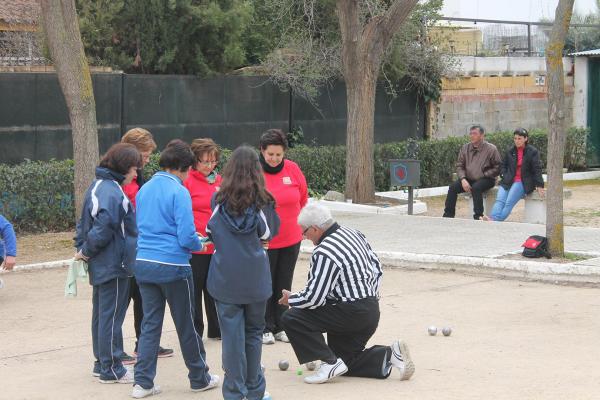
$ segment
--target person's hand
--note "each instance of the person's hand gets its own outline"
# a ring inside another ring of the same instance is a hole
[[[10,271],[13,269],[16,263],[16,257],[12,256],[6,256],[6,257],[3,264],[3,269]]]
[[[263,240],[261,240],[262,247],[266,250],[270,249],[269,248],[269,241]]]
[[[84,255],[83,254],[81,250],[76,253],[75,252],[74,259],[77,260],[82,260],[87,262],[89,259],[90,258]]]
[[[545,197],[545,189],[542,187],[536,187],[536,189],[541,198]]]
[[[462,178],[461,183],[462,187],[465,192],[471,192],[471,186],[467,180],[467,179]]]
[[[289,302],[289,296],[290,296],[292,292],[284,289],[282,291],[282,297],[278,300],[278,304],[283,305],[289,306],[288,300]]]

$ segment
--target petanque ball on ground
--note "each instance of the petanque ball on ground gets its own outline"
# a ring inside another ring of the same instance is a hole
[[[280,360],[278,366],[279,364],[279,369],[283,371],[287,370],[289,367],[289,362],[286,360]]]
[[[316,363],[314,361],[306,363],[306,366],[307,370],[312,371],[314,371],[316,368]]]
[[[449,327],[444,327],[442,330],[443,335],[446,336],[450,336],[452,332],[452,329]]]
[[[428,332],[430,336],[435,336],[437,333],[437,328],[435,326],[431,326],[428,328]]]

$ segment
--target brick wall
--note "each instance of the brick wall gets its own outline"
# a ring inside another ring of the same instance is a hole
[[[547,97],[547,89],[543,81],[544,75],[531,75],[527,76],[499,76],[465,77],[443,81],[443,90],[440,102],[430,108],[429,135],[434,138],[465,135],[471,125],[481,124],[489,131],[512,130],[518,127],[523,127],[527,129],[540,128],[546,128],[548,124]],[[565,89],[567,109],[567,125],[573,125],[573,80],[570,76],[565,81]]]

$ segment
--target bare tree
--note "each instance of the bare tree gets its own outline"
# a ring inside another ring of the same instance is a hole
[[[368,18],[361,14],[360,0],[337,0],[336,4],[342,38],[342,69],[347,91],[347,129],[346,196],[356,202],[364,203],[373,201],[374,197],[373,153],[375,97],[377,81],[385,53],[393,37],[419,0],[395,0],[384,13]]]
[[[95,103],[91,77],[81,38],[78,20],[74,0],[40,0],[43,27],[50,54],[57,72],[60,85],[67,104],[72,130],[73,149],[75,166],[74,171],[74,186],[76,213],[77,219],[81,214],[81,210],[86,189],[95,177],[95,170],[99,157],[97,125]]]
[[[562,58],[565,41],[568,31],[573,10],[574,0],[559,0],[552,29],[546,51],[547,82],[548,92],[548,115],[549,121],[547,169],[548,177],[546,234],[549,240],[550,253],[555,256],[564,256],[563,183],[562,173],[566,135],[565,122],[564,75]]]

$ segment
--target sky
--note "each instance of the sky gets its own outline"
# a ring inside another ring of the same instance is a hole
[[[535,22],[543,18],[553,20],[556,7],[558,0],[452,0],[444,0],[444,6],[442,12],[443,16],[452,17],[494,19]],[[574,10],[579,13],[585,15],[596,11],[596,0],[575,0]]]

